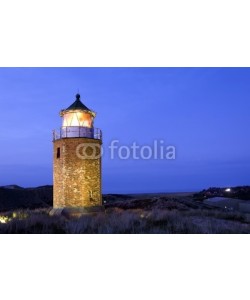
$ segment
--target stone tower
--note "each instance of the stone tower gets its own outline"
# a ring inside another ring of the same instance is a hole
[[[61,209],[65,208],[70,209],[94,210],[102,206],[101,150],[102,140],[102,134],[100,130],[94,127],[94,119],[96,115],[93,111],[86,107],[80,100],[80,95],[77,93],[75,102],[66,109],[61,111],[60,115],[62,118],[62,126],[59,132],[54,131],[53,138],[54,149],[53,154],[53,179],[54,183],[53,198],[53,209]]]

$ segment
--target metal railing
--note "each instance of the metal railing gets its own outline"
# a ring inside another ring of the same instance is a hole
[[[64,126],[66,127],[61,127],[60,131],[58,133],[55,129],[53,132],[53,141],[64,138],[88,138],[102,140],[102,131],[98,128],[91,128],[80,126]]]

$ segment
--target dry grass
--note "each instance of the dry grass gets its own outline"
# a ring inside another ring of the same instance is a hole
[[[67,219],[62,216],[50,216],[48,209],[22,210],[11,212],[0,215],[6,218],[6,223],[0,223],[0,233],[29,234],[59,234],[63,233],[72,234],[213,234],[245,234],[250,233],[250,225],[246,215],[237,213],[217,211],[193,209],[186,211],[159,209],[146,210],[140,209],[125,210],[119,209],[109,209],[104,213],[85,215],[79,218],[75,218]]]

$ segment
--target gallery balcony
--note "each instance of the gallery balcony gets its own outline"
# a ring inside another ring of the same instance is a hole
[[[92,128],[80,126],[68,126],[66,127],[60,127],[62,128],[58,131],[54,130],[53,133],[53,141],[60,139],[67,138],[86,138],[102,140],[102,131],[98,128]]]

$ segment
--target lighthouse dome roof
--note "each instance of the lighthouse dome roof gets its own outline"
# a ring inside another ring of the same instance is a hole
[[[76,94],[76,98],[75,102],[68,107],[68,108],[61,111],[61,115],[63,115],[68,112],[77,111],[82,111],[87,112],[91,114],[95,117],[96,113],[94,112],[82,103],[80,99],[80,94]]]

